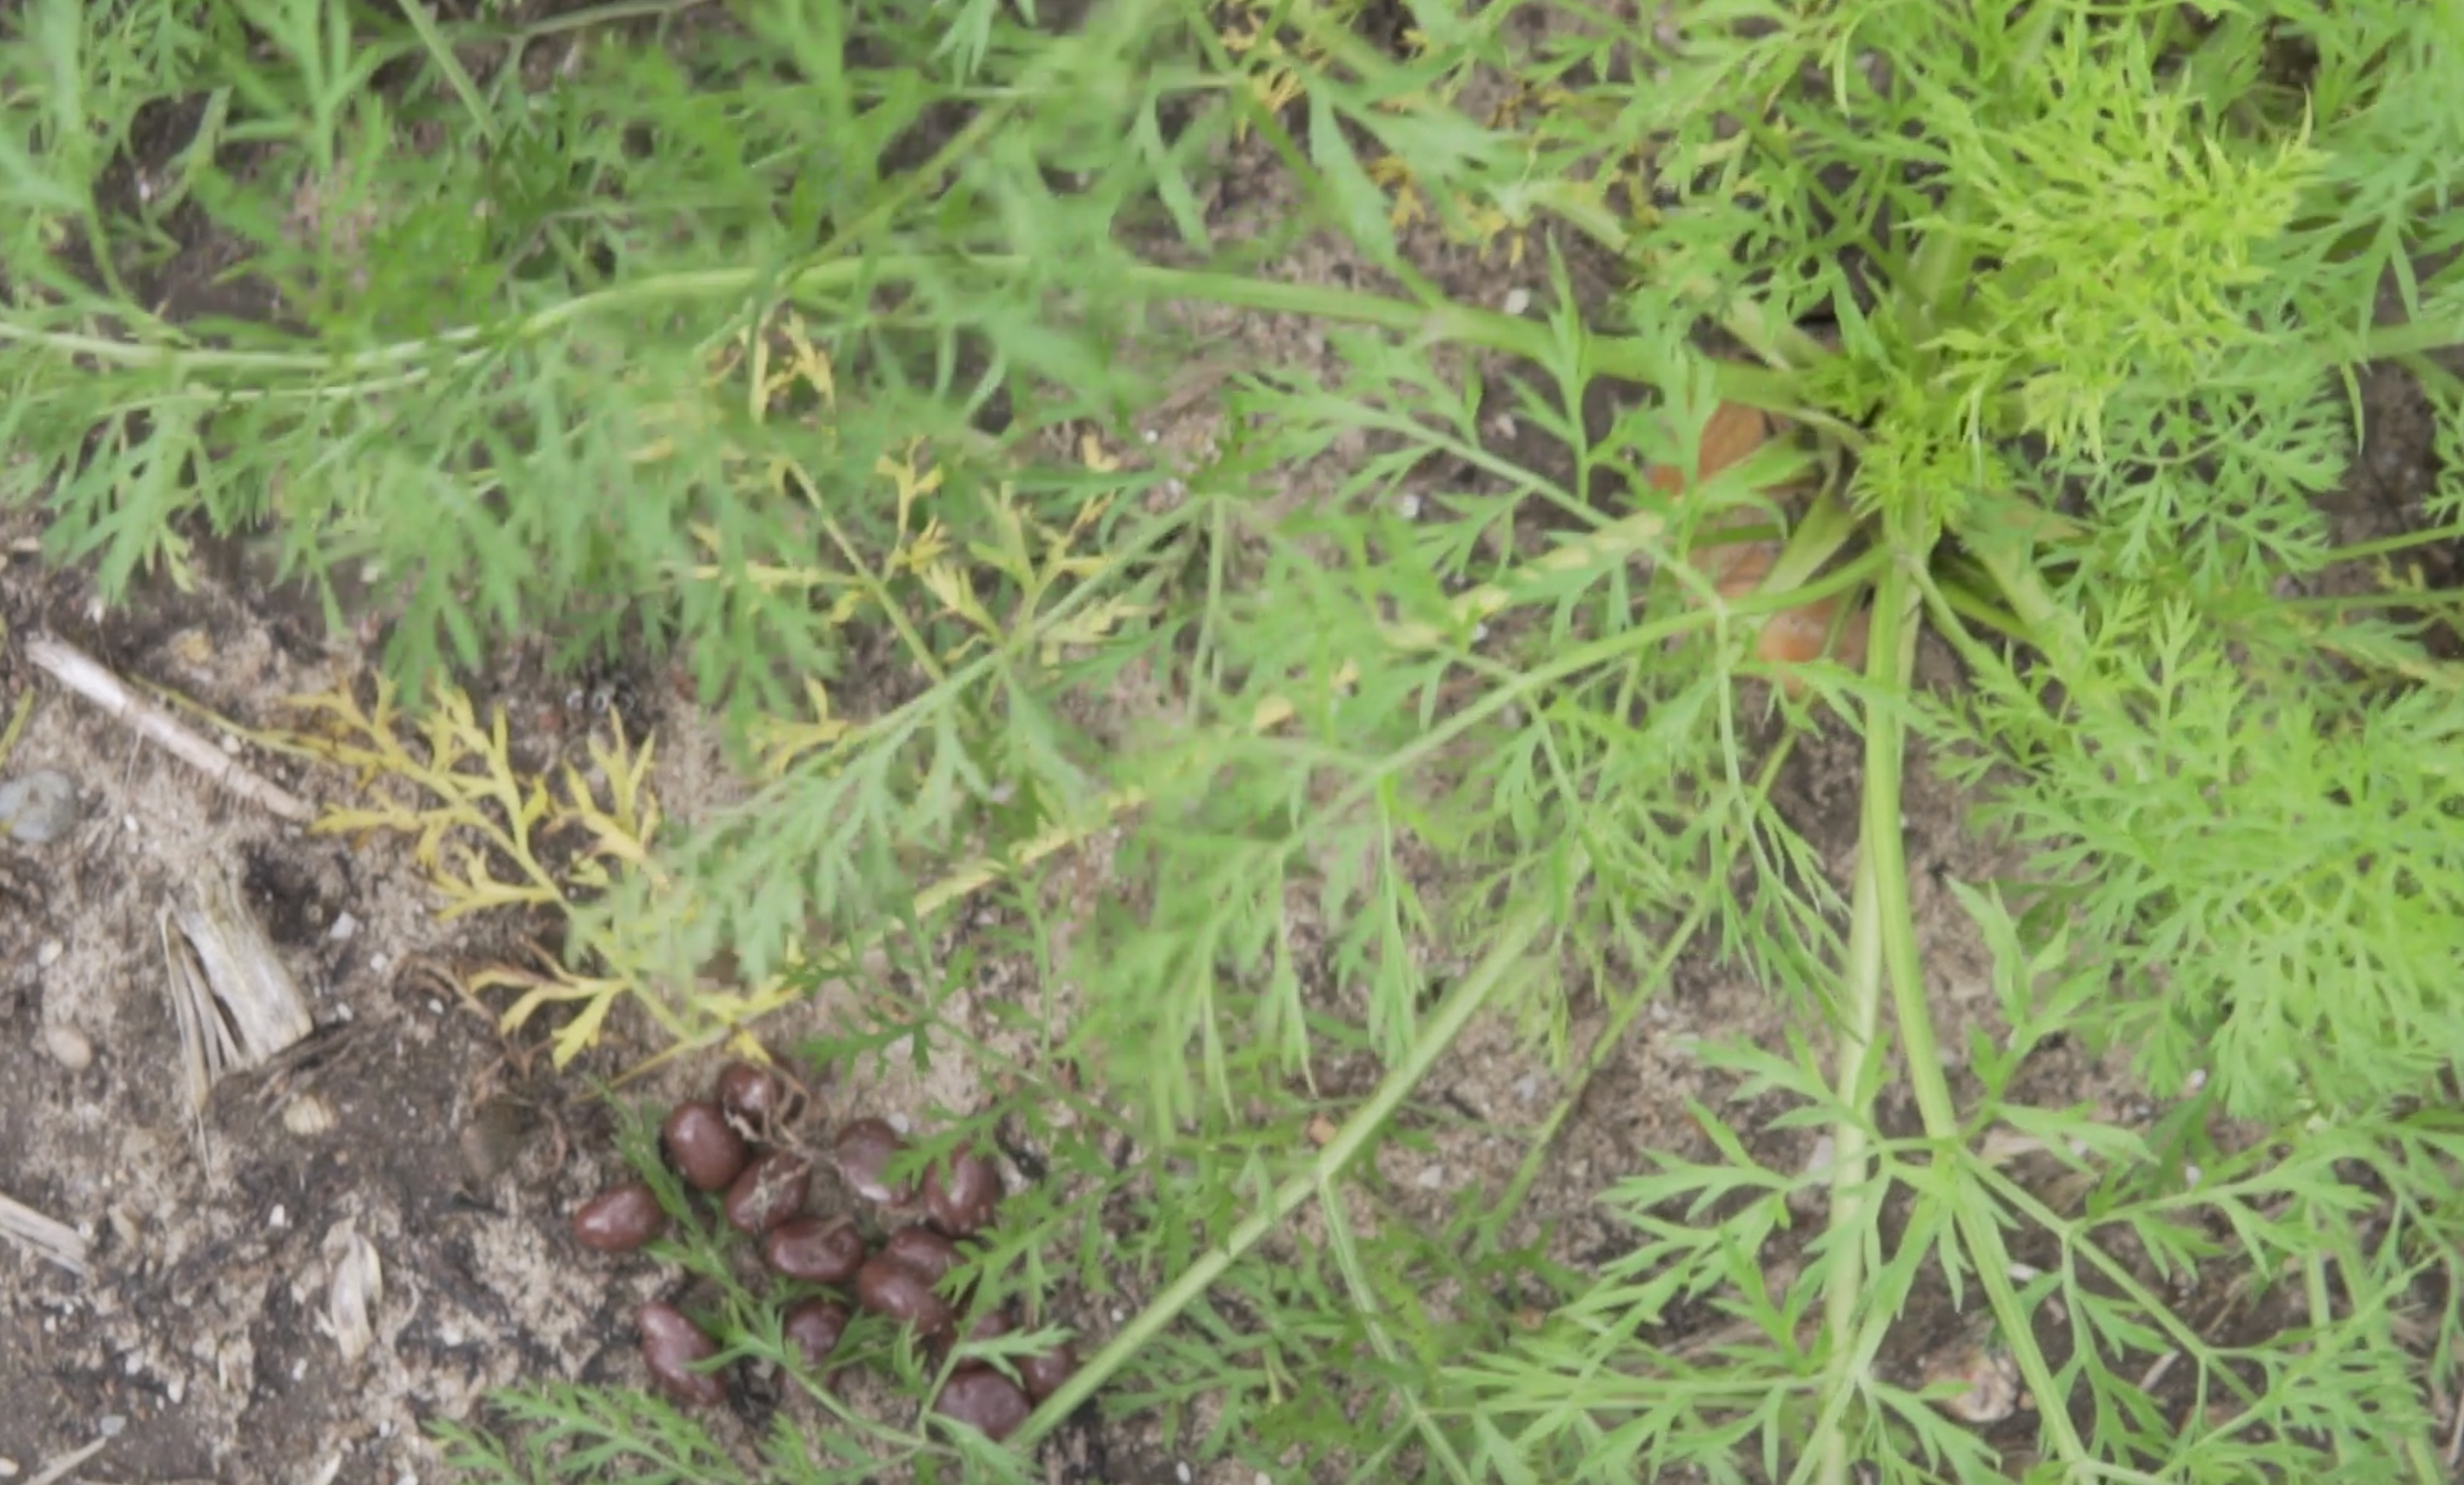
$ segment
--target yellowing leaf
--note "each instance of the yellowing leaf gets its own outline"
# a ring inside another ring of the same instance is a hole
[[[959,617],[988,632],[997,634],[1000,628],[976,596],[972,581],[963,570],[951,563],[937,563],[921,573],[920,578],[925,586],[940,602],[944,610]]]

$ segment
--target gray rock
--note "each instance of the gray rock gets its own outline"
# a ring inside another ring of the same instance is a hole
[[[0,822],[16,842],[43,846],[64,835],[77,824],[80,814],[77,785],[66,775],[48,770],[33,772],[19,778],[0,782]]]

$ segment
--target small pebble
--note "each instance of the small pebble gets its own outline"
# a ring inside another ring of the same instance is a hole
[[[98,1432],[104,1438],[115,1437],[125,1430],[127,1421],[124,1415],[113,1413],[102,1415],[98,1421]]]
[[[0,824],[5,824],[11,838],[22,844],[43,845],[60,838],[76,825],[78,816],[77,786],[66,775],[44,769],[0,784]]]
[[[19,1472],[19,1467],[14,1460],[4,1456],[0,1456],[0,1478],[8,1478],[14,1477]]]
[[[1193,1478],[1193,1472],[1186,1461],[1177,1462],[1176,1469],[1177,1478],[1184,1485],[1189,1485]]]
[[[37,967],[47,968],[58,961],[64,952],[64,944],[59,939],[47,939],[38,947],[36,956]]]
[[[304,1138],[330,1132],[338,1124],[337,1114],[321,1096],[311,1092],[297,1095],[285,1105],[283,1116],[284,1126],[294,1135]]]
[[[1419,1171],[1417,1177],[1417,1183],[1422,1190],[1437,1190],[1443,1186],[1445,1179],[1444,1168],[1440,1165],[1432,1165]]]
[[[339,943],[347,942],[355,935],[360,926],[359,920],[351,913],[346,910],[340,913],[329,928],[327,935],[330,940]]]
[[[278,1231],[285,1229],[288,1225],[287,1208],[278,1202],[270,1210],[267,1219],[267,1225],[270,1230]]]
[[[56,1061],[72,1072],[82,1071],[92,1064],[94,1053],[90,1040],[74,1027],[62,1022],[50,1022],[43,1025],[42,1036],[46,1049]]]
[[[1503,298],[1502,307],[1505,314],[1511,316],[1521,316],[1529,309],[1532,296],[1527,288],[1518,286],[1509,290]]]

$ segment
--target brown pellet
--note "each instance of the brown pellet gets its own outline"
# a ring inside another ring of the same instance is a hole
[[[577,1241],[593,1250],[612,1253],[632,1251],[641,1247],[666,1231],[668,1219],[649,1185],[635,1180],[605,1190],[584,1203],[573,1214],[570,1227]]]
[[[912,1188],[903,1183],[892,1184],[885,1174],[891,1162],[906,1149],[903,1138],[885,1121],[868,1118],[851,1122],[841,1130],[834,1145],[838,1168],[850,1188],[862,1198],[881,1205],[903,1206],[914,1199]]]
[[[660,1388],[678,1401],[698,1406],[715,1406],[726,1401],[725,1380],[715,1372],[693,1370],[694,1364],[705,1362],[717,1353],[716,1344],[678,1308],[659,1300],[643,1305],[637,1320],[642,1354],[651,1376]]]
[[[1040,1404],[1061,1388],[1077,1368],[1073,1348],[1066,1343],[1046,1352],[1016,1359],[1014,1364],[1030,1398]]]
[[[955,1237],[975,1234],[992,1222],[1003,1192],[998,1167],[988,1158],[975,1151],[963,1151],[947,1160],[935,1162],[926,1171],[922,1190],[923,1203],[929,1219],[945,1234]]]
[[[741,1060],[730,1063],[718,1076],[716,1089],[719,1105],[731,1123],[750,1138],[763,1138],[774,1132],[777,1125],[792,1115],[792,1095],[783,1079],[773,1069]]]
[[[993,1441],[1005,1439],[1026,1421],[1034,1409],[1025,1393],[1009,1379],[989,1367],[969,1367],[958,1370],[949,1380],[935,1405],[935,1410],[954,1421],[973,1427]]]
[[[810,1178],[810,1163],[791,1151],[772,1151],[748,1164],[728,1190],[723,1205],[728,1221],[740,1232],[757,1236],[765,1234],[796,1213],[805,1201]]]
[[[789,1278],[831,1285],[844,1284],[853,1278],[866,1259],[866,1244],[852,1221],[845,1217],[796,1216],[782,1223],[766,1236],[763,1256],[771,1269]]]
[[[808,1366],[819,1369],[835,1349],[843,1336],[849,1317],[844,1306],[828,1299],[815,1299],[802,1302],[787,1312],[782,1321],[783,1337],[792,1344]]]
[[[669,1157],[689,1184],[703,1191],[721,1191],[737,1179],[752,1156],[745,1139],[731,1127],[719,1106],[713,1103],[690,1102],[676,1105],[663,1125],[662,1138]]]
[[[937,1284],[957,1263],[959,1256],[955,1244],[931,1228],[918,1225],[904,1228],[891,1234],[880,1249],[880,1256],[913,1267],[931,1283]]]
[[[927,1336],[938,1336],[950,1330],[952,1319],[948,1303],[935,1292],[932,1282],[911,1266],[878,1255],[861,1266],[854,1284],[859,1302],[868,1310],[911,1327]]]

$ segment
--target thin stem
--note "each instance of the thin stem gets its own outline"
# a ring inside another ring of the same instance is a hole
[[[160,370],[185,377],[228,373],[318,378],[317,386],[298,390],[320,398],[348,397],[370,388],[334,383],[381,376],[383,388],[409,384],[479,362],[503,343],[533,339],[585,317],[632,311],[649,303],[740,297],[773,283],[785,298],[843,293],[878,280],[908,281],[957,271],[1006,276],[1035,270],[1038,261],[1025,255],[913,253],[823,258],[777,274],[759,266],[676,272],[584,294],[501,324],[455,327],[432,336],[338,357],[315,352],[258,351],[155,344],[0,321],[0,341],[31,345],[116,366]],[[1376,327],[1438,343],[1462,343],[1530,360],[1547,360],[1553,350],[1548,327],[1519,317],[1451,302],[1428,304],[1326,285],[1291,283],[1134,263],[1120,271],[1116,280],[1135,293]],[[1793,376],[1739,362],[1717,361],[1713,370],[1721,397],[1761,408],[1799,415]],[[1650,378],[1660,359],[1640,340],[1612,338],[1592,342],[1600,374],[1641,380]]]
[[[2464,343],[2464,324],[2453,319],[2425,319],[2376,327],[2367,332],[2343,338],[2321,348],[2321,370],[2338,370],[2374,361],[2420,356]]]
[[[1319,1184],[1316,1192],[1325,1216],[1329,1241],[1348,1290],[1378,1358],[1390,1368],[1400,1371],[1406,1362],[1380,1316],[1381,1305],[1359,1257],[1354,1231],[1338,1186],[1331,1179]],[[1431,1458],[1435,1459],[1457,1485],[1471,1485],[1472,1476],[1426,1408],[1416,1387],[1399,1387],[1397,1403],[1408,1415],[1411,1428]]]
[[[1307,1166],[1280,1185],[1264,1207],[1235,1228],[1221,1246],[1205,1254],[1153,1300],[1044,1403],[1013,1437],[1013,1448],[1028,1452],[1101,1387],[1237,1261],[1350,1165],[1516,969],[1547,924],[1543,906],[1534,903],[1510,919],[1484,959],[1441,1005],[1405,1059],[1385,1076],[1377,1089]]]
[[[1823,1381],[1817,1479],[1820,1485],[1846,1485],[1854,1463],[1848,1431],[1839,1425],[1856,1387],[1859,1355],[1851,1339],[1863,1295],[1863,1242],[1857,1235],[1867,1221],[1867,1188],[1872,1178],[1866,1121],[1842,1117],[1833,1127],[1834,1156],[1828,1228],[1837,1257],[1825,1293],[1824,1329],[1832,1350]],[[1841,1029],[1835,1091],[1843,1109],[1864,1109],[1874,1085],[1881,1018],[1883,966],[1875,854],[1869,844],[1860,847],[1851,915],[1847,971],[1848,1006]],[[1868,674],[1879,687],[1891,681],[1897,658],[1882,646],[1879,632],[1868,653]]]
[[[1942,1062],[1925,995],[1909,896],[1901,811],[1905,722],[1896,704],[1867,709],[1862,848],[1869,863],[1904,1069],[1928,1137],[1939,1147],[1934,1163],[1957,1179],[1961,1127]],[[2057,1454],[2075,1467],[2089,1463],[2089,1453],[2011,1282],[2009,1261],[1994,1216],[1971,1187],[1950,1192],[1954,1224],[2013,1355],[2035,1396]],[[1885,662],[1893,667],[1891,696],[1904,695],[1912,674],[1922,592],[1905,558],[1888,568],[1880,585],[1873,614],[1872,661],[1879,681]]]
[[[1622,1041],[1637,1015],[1652,999],[1709,915],[1717,898],[1706,890],[1666,939],[1658,957],[1642,976],[1640,986],[1617,1008],[1595,1040],[1574,1079],[1531,1137],[1530,1147],[1492,1212],[1483,1222],[1476,1251],[1492,1252],[1505,1224],[1521,1211],[1555,1140],[1594,1079]],[[1766,797],[1799,736],[1793,732],[1782,737],[1762,765],[1756,780],[1756,793]],[[1730,841],[1727,855],[1705,880],[1714,883],[1726,880],[1736,853],[1746,841],[1742,830]]]

